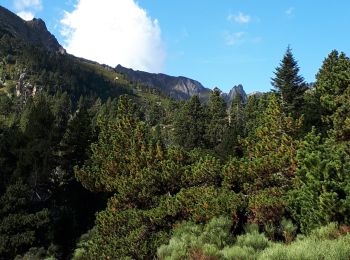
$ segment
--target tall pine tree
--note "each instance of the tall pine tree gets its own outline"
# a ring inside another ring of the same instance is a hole
[[[199,148],[203,148],[205,143],[205,137],[204,139],[205,131],[206,115],[205,115],[203,107],[197,95],[195,95],[189,100],[184,104],[175,118],[174,127],[174,137],[175,143],[187,149]]]
[[[303,101],[303,95],[306,89],[306,85],[303,77],[299,75],[299,68],[298,64],[293,55],[290,47],[288,46],[285,54],[280,64],[276,69],[274,73],[275,77],[271,79],[271,83],[277,93],[279,94],[282,101],[283,108],[286,113],[290,113],[296,117],[300,116],[298,112]]]
[[[226,108],[226,104],[224,100],[221,96],[221,92],[218,88],[214,88],[209,98],[208,105],[208,124],[206,128],[206,132],[205,135],[207,144],[209,148],[218,148],[222,141],[223,135],[226,130],[228,125],[227,118]]]

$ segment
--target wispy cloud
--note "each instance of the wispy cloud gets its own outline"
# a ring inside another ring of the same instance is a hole
[[[293,7],[289,7],[285,12],[285,14],[289,17],[293,16],[294,14],[295,8]]]
[[[14,7],[17,12],[17,15],[21,17],[22,19],[26,20],[30,20],[34,18],[36,12],[42,10],[43,8],[42,1],[40,0],[14,0],[13,3]]]
[[[16,10],[21,11],[28,9],[41,10],[42,8],[42,1],[40,0],[15,0],[14,2],[14,6]]]
[[[241,12],[237,13],[239,14],[232,14],[228,15],[227,20],[233,22],[235,22],[241,24],[246,24],[250,22],[251,20],[251,16],[246,14],[244,14]]]
[[[165,50],[161,35],[161,30],[158,20],[152,18],[147,14],[146,10],[141,8],[135,0],[101,0],[97,1],[87,0],[79,0],[72,12],[66,12],[61,22],[62,27],[61,34],[65,38],[66,48],[69,53],[113,66],[118,64],[140,70],[144,70],[152,72],[162,72],[165,58]]]
[[[224,34],[224,38],[227,45],[229,45],[229,46],[243,43],[245,41],[244,37],[246,34],[246,32],[239,32],[231,33],[227,31],[225,31]]]

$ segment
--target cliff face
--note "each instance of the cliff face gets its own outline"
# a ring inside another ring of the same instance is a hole
[[[15,14],[11,12],[4,7],[0,6],[0,35],[6,33],[7,33],[26,42],[39,46],[43,47],[50,51],[57,52],[64,54],[66,53],[65,49],[59,44],[57,40],[47,29],[45,24],[43,20],[34,18],[33,20],[29,21],[25,21]]]
[[[246,102],[248,98],[248,97],[245,91],[244,90],[243,86],[240,84],[236,86],[235,86],[231,89],[229,93],[223,93],[223,96],[225,100],[228,104],[230,104],[234,98],[238,95],[240,95],[242,98],[243,102]]]

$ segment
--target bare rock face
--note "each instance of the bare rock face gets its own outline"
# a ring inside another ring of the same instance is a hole
[[[240,84],[233,87],[228,94],[224,93],[223,96],[226,102],[230,104],[234,98],[238,95],[240,95],[241,96],[244,103],[247,101],[248,97],[245,91],[244,90],[243,86]]]
[[[9,34],[26,42],[30,43],[34,45],[43,47],[50,51],[57,52],[62,54],[66,53],[65,49],[59,44],[57,40],[47,29],[45,24],[43,20],[34,18],[33,20],[29,21],[25,21],[15,14],[11,12],[4,7],[0,6],[0,36],[5,33]]]
[[[20,76],[16,85],[16,96],[21,98],[24,104],[26,102],[29,97],[34,97],[37,91],[37,87],[35,86],[34,86],[28,82],[25,81],[26,77],[26,73],[22,73]]]

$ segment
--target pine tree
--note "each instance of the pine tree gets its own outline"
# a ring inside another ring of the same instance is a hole
[[[232,103],[230,109],[230,123],[231,127],[233,127],[236,133],[241,136],[245,136],[245,129],[244,125],[245,121],[244,108],[244,102],[243,97],[239,94],[237,94],[232,101]]]
[[[331,222],[336,222],[348,225],[350,224],[350,190],[349,186],[350,180],[349,172],[350,166],[350,157],[346,143],[340,144],[331,138],[322,143],[320,137],[314,130],[307,135],[303,141],[302,146],[297,155],[298,162],[294,187],[289,193],[289,200],[290,208],[294,218],[300,223],[302,232],[308,232],[317,227],[325,225]]]
[[[285,115],[275,95],[271,95],[268,107],[259,120],[259,126],[254,129],[242,143],[246,148],[246,156],[239,159],[233,158],[225,165],[223,172],[223,186],[237,192],[242,192],[246,194],[249,200],[248,211],[249,220],[261,224],[266,223],[275,224],[282,219],[286,206],[283,200],[283,194],[292,187],[292,182],[296,167],[296,154],[299,143],[293,137],[300,126],[301,122]]]
[[[33,197],[35,196],[29,186],[20,181],[17,181],[12,184],[8,185],[4,194],[0,198],[0,255],[1,259],[13,259],[17,254],[21,254],[27,251],[31,247],[40,246],[44,245],[48,236],[49,212],[47,208],[41,209],[34,201]]]
[[[334,133],[337,139],[346,141],[350,141],[350,108],[349,104],[350,92],[350,59],[343,53],[338,53],[334,49],[325,60],[321,68],[316,77],[316,91],[318,98],[319,96],[322,112],[322,116],[325,123],[329,124],[329,128],[334,128]]]
[[[209,98],[208,105],[208,124],[206,128],[206,140],[209,148],[214,148],[219,146],[222,141],[223,135],[228,125],[227,118],[226,108],[226,104],[224,100],[221,96],[221,92],[219,89],[215,88],[212,92]]]
[[[271,83],[275,90],[280,96],[282,103],[284,109],[286,113],[291,113],[295,117],[301,116],[298,112],[303,102],[303,95],[306,89],[306,86],[303,77],[299,75],[299,68],[298,64],[293,55],[290,47],[288,46],[285,54],[279,66],[274,73],[275,77],[271,79]]]
[[[204,135],[205,131],[206,117],[202,106],[198,97],[195,95],[183,105],[175,118],[174,127],[174,135],[175,143],[183,147],[188,149],[192,149],[196,147],[204,147],[205,143]]]

